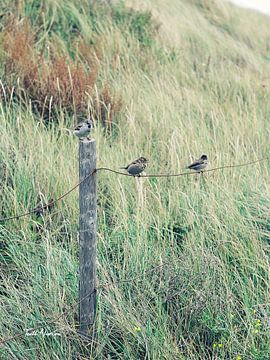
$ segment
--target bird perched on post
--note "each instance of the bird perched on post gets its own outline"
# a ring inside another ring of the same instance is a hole
[[[93,122],[90,118],[85,122],[83,122],[79,124],[75,127],[73,132],[75,136],[79,137],[80,141],[81,140],[86,137],[89,141],[90,139],[88,136],[93,128]]]
[[[149,161],[144,157],[139,157],[139,158],[135,160],[129,164],[125,167],[119,168],[121,169],[125,169],[130,175],[137,176],[139,177],[141,172],[143,172],[145,169]]]
[[[203,154],[200,158],[188,166],[187,165],[187,169],[195,170],[197,172],[203,172],[203,170],[207,167],[208,163],[208,160],[207,155]]]

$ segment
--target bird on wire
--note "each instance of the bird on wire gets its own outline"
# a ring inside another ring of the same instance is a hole
[[[85,122],[83,122],[79,124],[75,127],[73,131],[74,135],[78,137],[81,140],[83,140],[83,138],[87,138],[89,141],[90,139],[88,136],[93,128],[94,127],[93,122],[90,118]]]
[[[51,198],[46,205],[41,199],[40,201],[36,207],[33,209],[35,210],[34,213],[38,218],[44,216],[46,212],[51,212],[54,206],[55,200]]]
[[[121,167],[120,169],[125,169],[130,175],[139,177],[140,175],[145,169],[146,168],[149,161],[144,157],[139,157],[139,158],[135,160],[129,164],[125,167]]]
[[[203,154],[200,158],[188,166],[187,165],[187,169],[194,170],[197,172],[198,172],[202,173],[205,168],[207,167],[208,163],[208,159],[207,155]]]

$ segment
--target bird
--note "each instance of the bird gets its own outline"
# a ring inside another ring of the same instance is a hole
[[[33,211],[37,218],[44,216],[46,212],[51,212],[54,206],[55,202],[55,200],[51,198],[46,205],[42,200],[40,196],[39,195],[39,200],[40,200],[38,204],[34,209],[34,211]]]
[[[75,136],[79,137],[80,141],[81,140],[86,137],[89,141],[90,139],[88,136],[93,128],[93,121],[90,119],[89,119],[85,122],[83,122],[79,124],[75,127],[73,132]]]
[[[121,167],[120,169],[124,169],[127,170],[128,173],[133,176],[140,176],[140,173],[144,171],[149,161],[144,157],[139,157],[139,158],[135,160],[129,164],[125,167]]]
[[[207,155],[203,154],[202,154],[200,158],[188,166],[187,165],[187,169],[195,170],[197,172],[203,172],[203,170],[207,167],[208,163],[208,159]]]

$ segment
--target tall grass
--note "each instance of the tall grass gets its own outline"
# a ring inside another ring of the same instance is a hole
[[[266,360],[270,358],[269,263],[270,222],[269,160],[255,165],[205,174],[204,179],[196,176],[166,179],[133,179],[103,172],[98,173],[98,280],[100,284],[115,281],[113,285],[99,291],[95,343],[87,342],[75,333],[78,323],[76,306],[51,325],[45,324],[68,309],[78,297],[78,193],[74,191],[42,218],[32,216],[0,224],[1,292],[1,339],[41,324],[52,336],[25,336],[7,342],[0,350],[0,358],[7,359],[242,359]],[[243,13],[231,6],[212,1],[146,1],[144,10],[138,10],[139,3],[120,5],[99,5],[81,1],[79,6],[74,0],[51,2],[21,1],[18,6],[6,0],[1,3],[2,13],[8,8],[20,19],[26,17],[37,38],[30,50],[53,47],[56,55],[64,55],[71,62],[79,62],[79,56],[70,45],[80,39],[88,46],[94,43],[100,53],[95,94],[99,99],[104,85],[108,85],[108,95],[123,99],[117,111],[110,119],[113,125],[110,132],[105,132],[95,112],[97,125],[94,134],[98,149],[98,166],[120,167],[141,154],[150,159],[148,171],[152,173],[179,172],[195,157],[203,153],[209,154],[210,166],[241,163],[269,155],[269,54],[268,18],[249,12]],[[0,171],[1,217],[23,212],[32,207],[42,198],[44,202],[58,197],[78,181],[78,144],[68,130],[77,118],[58,104],[48,127],[41,112],[34,111],[30,92],[23,98],[12,91],[5,97],[7,74],[2,67],[3,96],[0,111]],[[94,94],[87,96],[85,116],[95,109]],[[144,29],[150,40],[145,42],[139,35]],[[7,30],[2,21],[1,40]],[[9,55],[1,41],[3,56]],[[134,277],[134,282],[116,282]],[[49,55],[44,54],[44,61],[49,61]],[[159,265],[156,271],[147,271]]]

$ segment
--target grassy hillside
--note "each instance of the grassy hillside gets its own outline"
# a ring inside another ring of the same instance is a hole
[[[98,165],[116,169],[141,155],[150,159],[148,173],[180,173],[188,163],[202,153],[208,154],[211,167],[242,163],[269,156],[270,114],[270,19],[256,13],[238,9],[222,1],[206,0],[153,0],[116,3],[82,0],[39,1],[35,0],[2,0],[0,7],[1,106],[0,111],[0,218],[26,212],[41,200],[45,203],[60,196],[78,182],[78,141],[68,131],[75,123],[89,115],[93,116],[96,124],[94,132],[98,150]],[[77,335],[77,306],[70,308],[78,299],[78,191],[74,191],[41,219],[33,215],[21,219],[0,223],[1,301],[0,331],[2,340],[19,333],[23,335],[1,345],[0,359],[172,359],[191,360],[219,359],[270,360],[269,258],[270,254],[270,197],[269,176],[270,160],[255,165],[207,173],[204,177],[148,178],[137,180],[105,172],[98,173],[98,283],[116,282],[111,286],[99,290],[95,340],[91,344]],[[61,336],[25,336],[25,330],[42,324],[44,332],[58,332]],[[134,281],[120,282],[131,277]],[[56,323],[45,325],[56,318]]]

